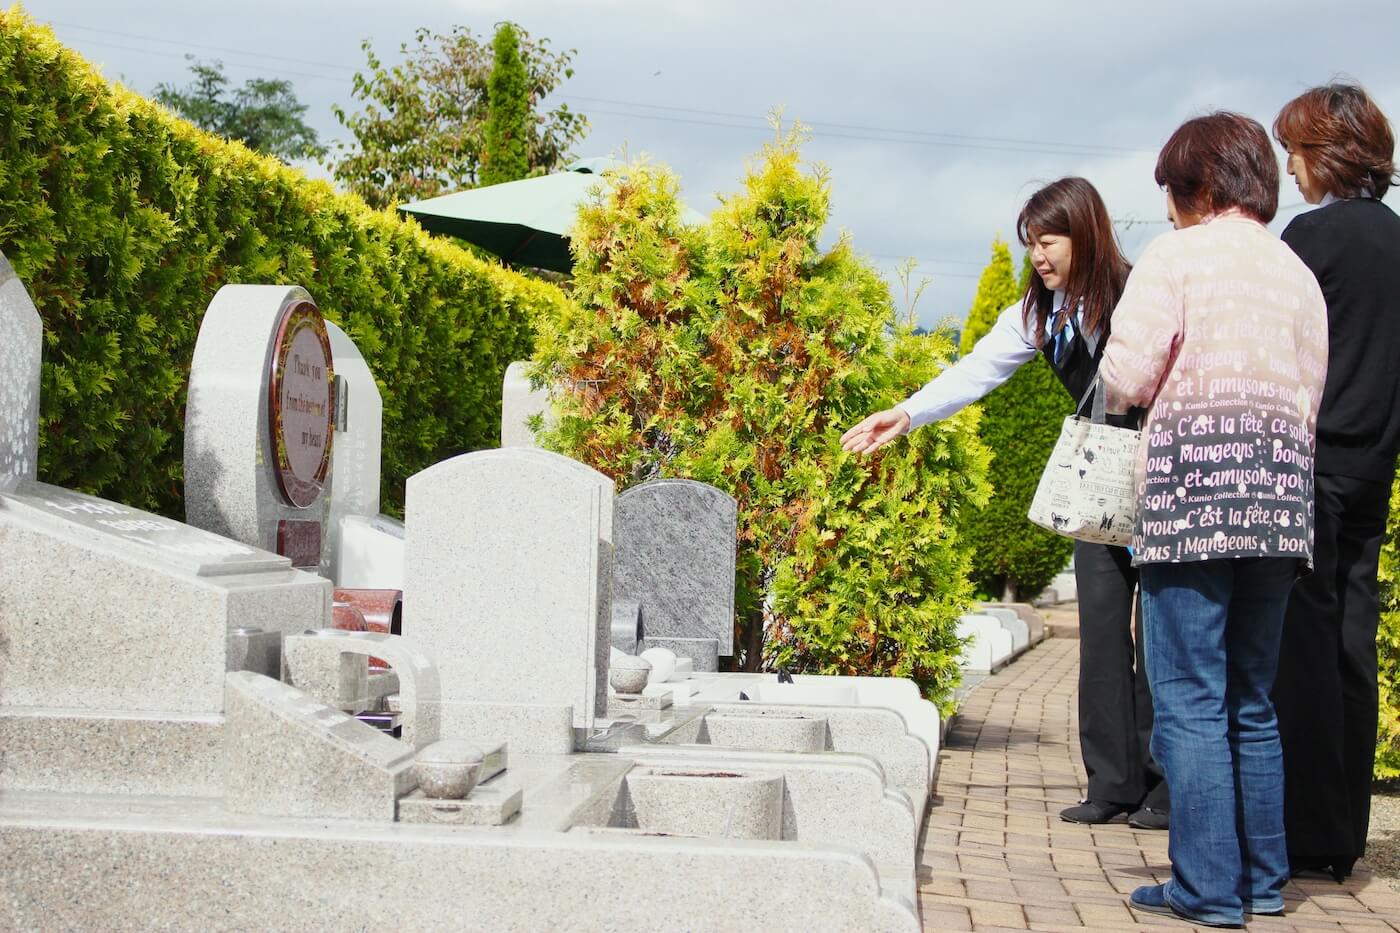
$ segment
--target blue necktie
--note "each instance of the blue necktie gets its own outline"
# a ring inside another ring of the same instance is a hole
[[[1065,321],[1053,338],[1053,362],[1057,365],[1062,363],[1072,344],[1075,335],[1072,321],[1072,317],[1066,317]]]

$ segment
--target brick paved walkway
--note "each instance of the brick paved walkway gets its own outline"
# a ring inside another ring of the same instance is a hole
[[[1184,931],[1192,928],[1182,921],[1129,911],[1126,895],[1137,886],[1167,879],[1167,833],[1135,831],[1122,822],[1090,827],[1060,821],[1057,811],[1083,797],[1086,779],[1078,753],[1076,697],[1078,641],[1052,637],[976,687],[966,700],[939,756],[939,775],[923,843],[919,871],[920,906],[926,931],[1064,930],[1069,929]],[[1250,931],[1400,931],[1400,895],[1360,865],[1344,886],[1323,878],[1289,883],[1284,918],[1249,918]]]

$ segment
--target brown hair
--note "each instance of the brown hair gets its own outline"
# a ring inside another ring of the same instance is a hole
[[[1302,156],[1310,176],[1326,191],[1338,197],[1358,196],[1366,188],[1375,198],[1381,198],[1395,181],[1394,151],[1395,140],[1390,123],[1363,88],[1354,84],[1335,82],[1310,89],[1284,106],[1273,125],[1274,136],[1286,148]]]
[[[1017,217],[1017,236],[1022,245],[1029,248],[1034,237],[1043,234],[1067,236],[1071,244],[1071,268],[1065,291],[1066,315],[1083,303],[1083,331],[1101,337],[1107,334],[1109,318],[1122,292],[1131,267],[1120,249],[1108,211],[1099,193],[1090,182],[1080,177],[1066,177],[1044,186],[1028,199]],[[1054,312],[1053,293],[1036,274],[1032,274],[1022,303],[1024,328],[1033,333],[1037,345],[1044,343],[1047,319]]]
[[[1169,191],[1178,210],[1193,214],[1214,213],[1235,208],[1263,223],[1271,222],[1277,211],[1279,184],[1278,162],[1268,136],[1261,124],[1247,116],[1227,111],[1220,111],[1186,121],[1174,132],[1161,151],[1155,169],[1155,181]]]

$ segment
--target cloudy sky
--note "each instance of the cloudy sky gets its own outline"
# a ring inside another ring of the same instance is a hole
[[[593,127],[577,154],[646,153],[679,172],[689,204],[708,213],[716,194],[735,190],[747,163],[770,135],[765,115],[775,107],[813,129],[804,155],[830,168],[834,210],[828,240],[848,230],[857,248],[888,272],[908,256],[932,282],[916,310],[925,324],[965,315],[993,237],[1013,238],[1017,209],[1038,184],[1069,174],[1084,174],[1102,190],[1130,257],[1165,229],[1163,198],[1151,179],[1156,151],[1182,119],[1216,109],[1239,110],[1269,125],[1281,104],[1310,86],[1343,75],[1362,82],[1392,118],[1400,118],[1400,75],[1394,1],[1339,0],[1329,4],[1288,0],[1177,0],[1173,3],[1085,0],[954,3],[937,0],[420,0],[157,0],[27,0],[26,10],[113,78],[147,94],[160,82],[187,83],[185,54],[222,61],[235,84],[254,76],[287,78],[324,141],[342,136],[331,105],[355,109],[350,79],[364,65],[363,38],[387,61],[419,26],[444,31],[457,24],[488,36],[497,22],[508,18],[559,48],[576,48],[575,75],[559,91],[571,107],[587,114]],[[1289,177],[1284,176],[1279,227],[1302,203]]]

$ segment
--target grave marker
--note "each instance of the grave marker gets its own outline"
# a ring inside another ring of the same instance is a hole
[[[186,413],[185,452],[186,512],[189,524],[289,557],[296,568],[321,570],[336,411],[334,368],[327,326],[307,291],[295,286],[227,285],[216,294],[202,322],[194,354]]]

